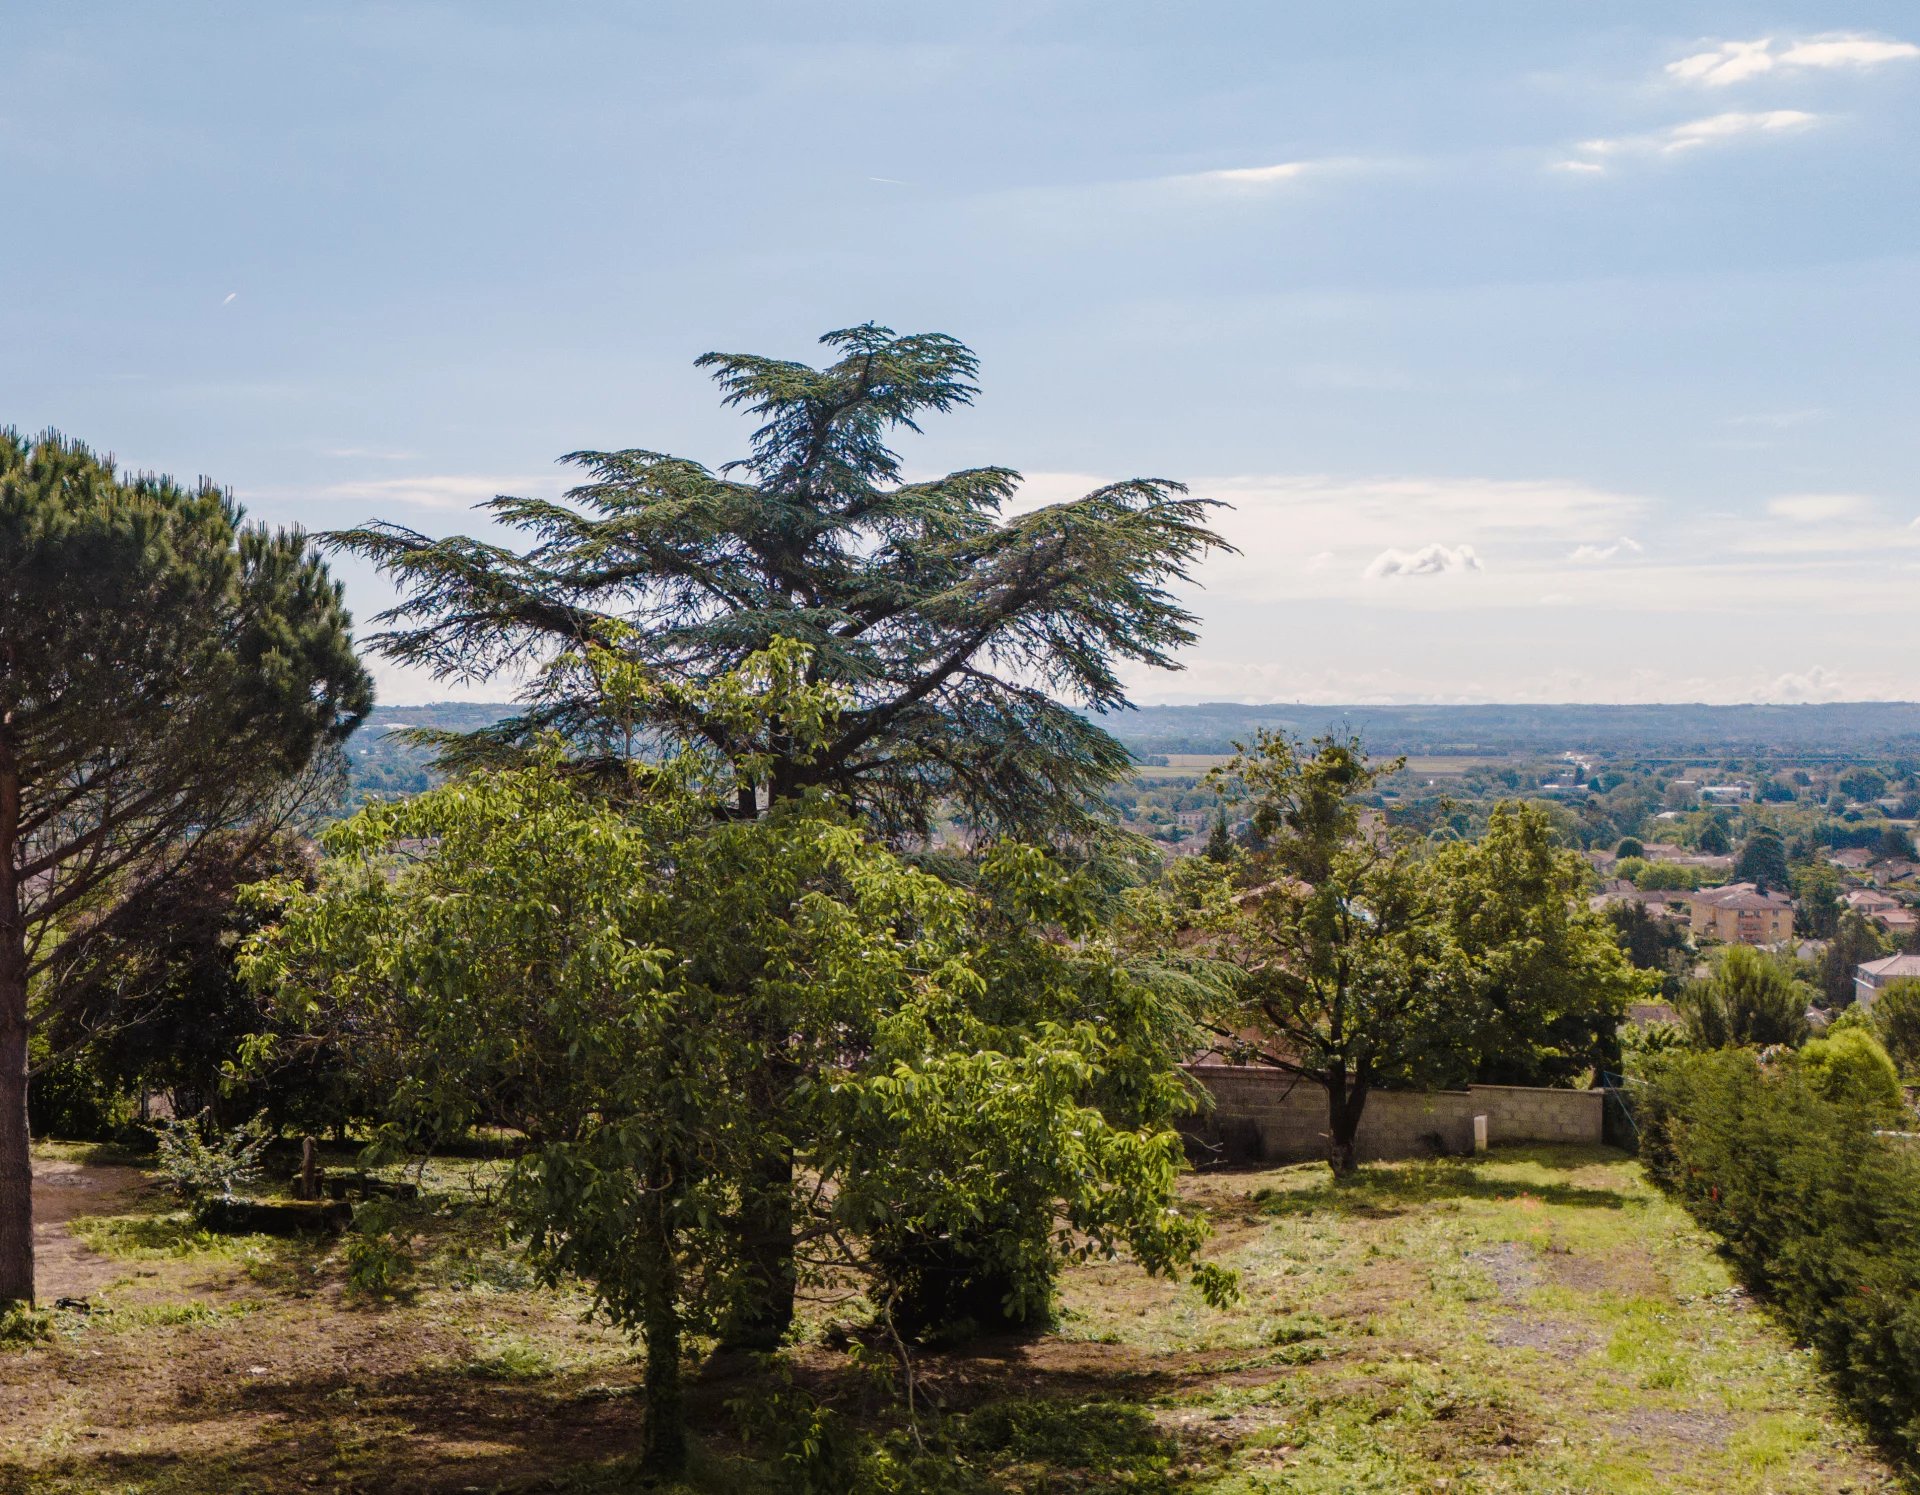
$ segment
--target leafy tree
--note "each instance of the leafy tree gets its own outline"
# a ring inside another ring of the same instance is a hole
[[[1403,764],[1372,765],[1356,740],[1318,739],[1308,754],[1282,734],[1262,732],[1251,750],[1242,750],[1215,780],[1230,798],[1249,800],[1261,849],[1247,858],[1236,888],[1219,879],[1209,895],[1192,897],[1191,915],[1214,954],[1238,972],[1232,999],[1208,1023],[1228,1052],[1308,1079],[1326,1093],[1330,1161],[1336,1176],[1349,1176],[1356,1168],[1355,1141],[1368,1096],[1377,1085],[1455,1078],[1469,1061],[1474,1021],[1462,961],[1448,938],[1443,903],[1431,868],[1412,841],[1369,816],[1363,805],[1379,783]]]
[[[1559,847],[1548,818],[1527,805],[1507,801],[1494,807],[1481,840],[1442,847],[1434,863],[1453,943],[1469,965],[1478,1008],[1474,1078],[1484,1083],[1533,1085],[1566,1083],[1599,1065],[1617,1063],[1616,1027],[1630,1001],[1653,994],[1654,986],[1625,960],[1605,919],[1584,907],[1587,867],[1578,854]]]
[[[1635,858],[1645,860],[1645,845],[1637,838],[1629,836],[1621,839],[1616,849],[1616,857],[1622,859]]]
[[[1854,1002],[1857,966],[1891,953],[1889,943],[1873,923],[1857,911],[1847,910],[1839,918],[1826,948],[1820,957],[1819,976],[1821,993],[1828,1006],[1837,1010]]]
[[[644,1341],[648,1464],[669,1473],[686,1457],[679,1368],[687,1335],[720,1331],[764,1289],[757,1253],[729,1223],[762,1186],[768,1157],[795,1157],[802,1175],[791,1201],[803,1273],[864,1274],[885,1315],[902,1293],[896,1249],[961,1230],[1031,1310],[1045,1303],[1059,1258],[1126,1247],[1154,1271],[1190,1266],[1205,1229],[1171,1206],[1181,1147],[1168,1119],[1188,1098],[1172,1060],[1166,1008],[1090,947],[1078,893],[1041,852],[1009,847],[989,858],[978,892],[918,872],[820,795],[784,803],[749,821],[713,815],[740,787],[723,756],[684,752],[657,766],[628,765],[625,794],[595,793],[553,758],[463,777],[410,802],[370,807],[332,831],[318,889],[283,888],[284,917],[248,947],[248,972],[309,1033],[345,1047],[402,1138],[417,1146],[484,1120],[518,1128],[529,1144],[513,1164],[504,1199],[541,1273],[585,1278],[608,1317]],[[689,697],[699,710],[743,722],[764,706],[798,722],[831,718],[820,691],[803,683],[806,654],[783,648]],[[773,1032],[796,1079],[771,1109],[757,1088]],[[1067,939],[1030,921],[1041,910],[1082,939]],[[399,860],[395,843],[422,840],[432,853]],[[1202,1270],[1199,1285],[1218,1298],[1227,1281]]]
[[[1812,989],[1794,978],[1789,964],[1744,945],[1729,945],[1721,951],[1709,976],[1685,988],[1676,1002],[1694,1044],[1707,1049],[1741,1046],[1796,1045],[1807,1037],[1806,1011],[1813,997]]]
[[[1686,926],[1675,920],[1656,917],[1639,902],[1618,902],[1605,911],[1620,946],[1633,967],[1659,976],[1661,996],[1671,1001],[1686,983],[1693,963],[1694,951]]]
[[[1763,889],[1787,887],[1790,883],[1790,874],[1785,846],[1777,832],[1767,828],[1761,828],[1754,831],[1743,844],[1733,869],[1734,880],[1752,882]]]
[[[1902,1096],[1897,1071],[1887,1052],[1871,1033],[1855,1027],[1810,1039],[1800,1050],[1799,1063],[1812,1088],[1829,1102],[1860,1106],[1890,1121],[1899,1118]]]
[[[472,762],[555,729],[618,758],[640,733],[709,747],[761,771],[738,789],[740,815],[825,787],[845,797],[883,834],[926,837],[941,806],[979,828],[1036,835],[1087,831],[1100,789],[1133,771],[1124,746],[1069,705],[1108,711],[1128,704],[1117,667],[1122,661],[1171,668],[1194,620],[1169,591],[1221,539],[1204,525],[1210,505],[1171,482],[1137,479],[1003,520],[1021,476],[998,466],[905,482],[889,434],[972,401],[977,360],[959,341],[865,325],[824,336],[837,361],[822,369],[747,354],[706,354],[725,403],[762,418],[745,457],[716,469],[644,449],[570,454],[589,480],[560,503],[501,497],[485,506],[494,520],[532,542],[524,555],[466,538],[436,540],[385,522],[331,537],[333,543],[370,559],[408,591],[374,644],[388,655],[446,678],[483,679],[512,664],[538,668],[526,710],[478,733],[439,740],[449,758]],[[846,693],[829,742],[801,756],[788,723],[768,721],[758,741],[682,701],[656,697],[637,719],[611,710],[578,651],[618,620],[622,652],[672,681],[711,680],[781,636],[810,647],[812,677]]]
[[[1722,856],[1730,853],[1731,845],[1725,826],[1717,819],[1709,819],[1702,829],[1697,842],[1699,850],[1704,854],[1714,856]]]
[[[448,764],[499,762],[556,729],[603,773],[648,743],[698,744],[745,766],[729,813],[746,819],[815,791],[833,792],[890,841],[925,842],[944,813],[977,830],[1086,846],[1105,824],[1099,791],[1133,771],[1128,750],[1075,706],[1102,713],[1128,704],[1119,669],[1126,662],[1171,668],[1195,621],[1172,593],[1200,557],[1225,543],[1205,525],[1211,505],[1160,479],[1112,483],[1080,499],[1001,518],[1021,479],[1011,468],[977,468],[906,482],[890,437],[972,401],[977,362],[967,347],[945,335],[900,335],[870,324],[825,335],[835,360],[825,368],[745,354],[706,354],[725,403],[761,419],[745,457],[717,468],[641,448],[570,455],[588,480],[561,503],[502,497],[486,506],[492,518],[530,542],[524,553],[464,538],[438,540],[383,522],[332,538],[390,574],[407,594],[374,642],[388,655],[446,678],[485,679],[507,665],[533,668],[526,709],[479,733],[436,739]],[[583,645],[608,645],[665,680],[687,684],[715,679],[779,637],[808,646],[811,678],[843,693],[830,740],[802,753],[807,731],[780,718],[754,718],[752,737],[679,694],[610,703]],[[792,1273],[778,1211],[792,1169],[770,1159],[765,1211],[750,1210],[742,1229],[766,1246],[765,1276],[777,1284]],[[777,1291],[732,1333],[739,1345],[771,1348],[791,1321],[791,1301]],[[779,1106],[780,1073],[758,1081],[763,1105]]]
[[[1914,859],[1916,855],[1915,843],[1911,832],[1902,827],[1888,826],[1880,831],[1876,846],[1877,854],[1884,859]]]
[[[311,877],[311,855],[303,838],[268,825],[210,835],[190,864],[137,899],[120,904],[98,919],[69,960],[52,968],[47,984],[58,996],[44,1011],[43,1026],[55,1048],[84,1049],[89,1066],[111,1087],[125,1092],[166,1091],[175,1117],[207,1111],[212,1125],[231,1127],[256,1114],[273,1123],[344,1127],[348,1104],[336,1054],[310,1050],[250,1084],[235,1085],[224,1073],[247,1039],[266,1030],[268,1018],[235,967],[240,944],[273,915],[272,904],[258,898],[242,901],[240,889],[267,880],[301,883]]]
[[[1868,802],[1883,796],[1887,789],[1887,780],[1883,774],[1871,767],[1859,766],[1838,777],[1837,787],[1842,794],[1853,801]]]
[[[1879,991],[1871,1005],[1871,1021],[1874,1032],[1901,1070],[1908,1073],[1920,1072],[1920,978],[1901,978],[1890,983]]]
[[[1843,909],[1840,899],[1841,882],[1837,870],[1822,859],[1798,864],[1792,868],[1792,884],[1796,898],[1795,915],[1796,927],[1801,934],[1811,939],[1832,939]]]
[[[1224,811],[1217,814],[1211,828],[1204,855],[1213,862],[1224,865],[1232,861],[1234,850]]]
[[[243,526],[240,508],[209,483],[188,489],[164,477],[123,475],[82,446],[50,433],[34,441],[0,431],[0,1301],[33,1298],[33,1265],[27,1111],[29,986],[40,973],[72,956],[102,910],[164,884],[211,834],[258,820],[325,747],[343,738],[370,707],[371,684],[354,655],[338,588],[301,535]]]

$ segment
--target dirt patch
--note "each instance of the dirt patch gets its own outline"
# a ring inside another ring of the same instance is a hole
[[[1541,1275],[1537,1259],[1532,1249],[1513,1242],[1506,1242],[1467,1253],[1467,1260],[1487,1273],[1502,1301],[1510,1304],[1522,1302],[1526,1295],[1540,1285]]]
[[[1495,1324],[1488,1334],[1489,1342],[1502,1348],[1535,1350],[1552,1354],[1563,1359],[1575,1359],[1595,1348],[1599,1338],[1590,1327],[1568,1319],[1514,1313]]]
[[[126,1273],[124,1266],[90,1249],[71,1233],[67,1222],[76,1217],[113,1213],[131,1204],[149,1187],[139,1169],[64,1161],[36,1161],[33,1168],[33,1194],[36,1293],[41,1301],[51,1303],[62,1297],[83,1297]]]
[[[1664,1297],[1670,1294],[1670,1285],[1651,1260],[1637,1252],[1616,1253],[1606,1257],[1549,1249],[1544,1261],[1553,1285],[1596,1294],[1610,1293],[1626,1296]]]
[[[1542,1429],[1538,1420],[1518,1410],[1481,1403],[1461,1403],[1438,1407],[1423,1439],[1425,1453],[1432,1458],[1496,1459],[1513,1456],[1538,1441]]]

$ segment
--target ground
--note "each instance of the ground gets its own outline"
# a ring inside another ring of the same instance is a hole
[[[1080,1492],[1697,1492],[1893,1491],[1900,1487],[1840,1412],[1811,1359],[1735,1287],[1707,1241],[1617,1153],[1595,1149],[1510,1149],[1480,1160],[1378,1166],[1337,1187],[1319,1165],[1193,1176],[1185,1191],[1216,1223],[1215,1256],[1243,1273],[1244,1301],[1223,1312],[1119,1262],[1073,1268],[1056,1333],[924,1355],[920,1367],[928,1433],[979,1490]],[[640,1421],[639,1368],[621,1337],[585,1321],[585,1297],[537,1289],[464,1187],[486,1179],[484,1166],[443,1164],[426,1181],[448,1197],[395,1215],[389,1235],[418,1265],[376,1294],[385,1252],[198,1233],[141,1172],[86,1149],[50,1147],[39,1160],[44,1301],[77,1300],[54,1311],[52,1339],[0,1351],[0,1493],[627,1490]],[[900,1426],[820,1310],[794,1359],[796,1379],[857,1427]],[[726,1405],[754,1383],[708,1377],[693,1398],[704,1443],[693,1487],[746,1494],[769,1486]]]

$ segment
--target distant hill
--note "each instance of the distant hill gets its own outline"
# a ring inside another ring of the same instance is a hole
[[[1138,753],[1220,753],[1263,726],[1309,737],[1330,731],[1358,733],[1374,751],[1385,753],[1460,754],[1586,750],[1647,753],[1659,756],[1754,754],[1803,757],[1920,754],[1920,702],[1872,702],[1793,705],[1304,705],[1219,703],[1141,708],[1104,719],[1104,725]]]
[[[1309,737],[1330,731],[1359,733],[1373,751],[1384,754],[1529,754],[1577,749],[1655,757],[1785,756],[1803,760],[1920,756],[1920,702],[1868,702],[1795,705],[1252,705],[1233,703],[1145,707],[1104,718],[1102,723],[1138,754],[1225,753],[1263,726]],[[354,798],[419,792],[431,783],[425,754],[400,739],[394,729],[413,726],[472,731],[513,712],[509,704],[440,703],[411,707],[378,707],[348,745]]]

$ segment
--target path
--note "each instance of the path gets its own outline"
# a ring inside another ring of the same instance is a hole
[[[66,1222],[77,1216],[109,1213],[143,1187],[144,1175],[135,1168],[40,1159],[33,1164],[33,1199],[37,1299],[46,1305],[61,1297],[82,1297],[125,1273],[124,1265],[91,1250],[70,1232]]]

